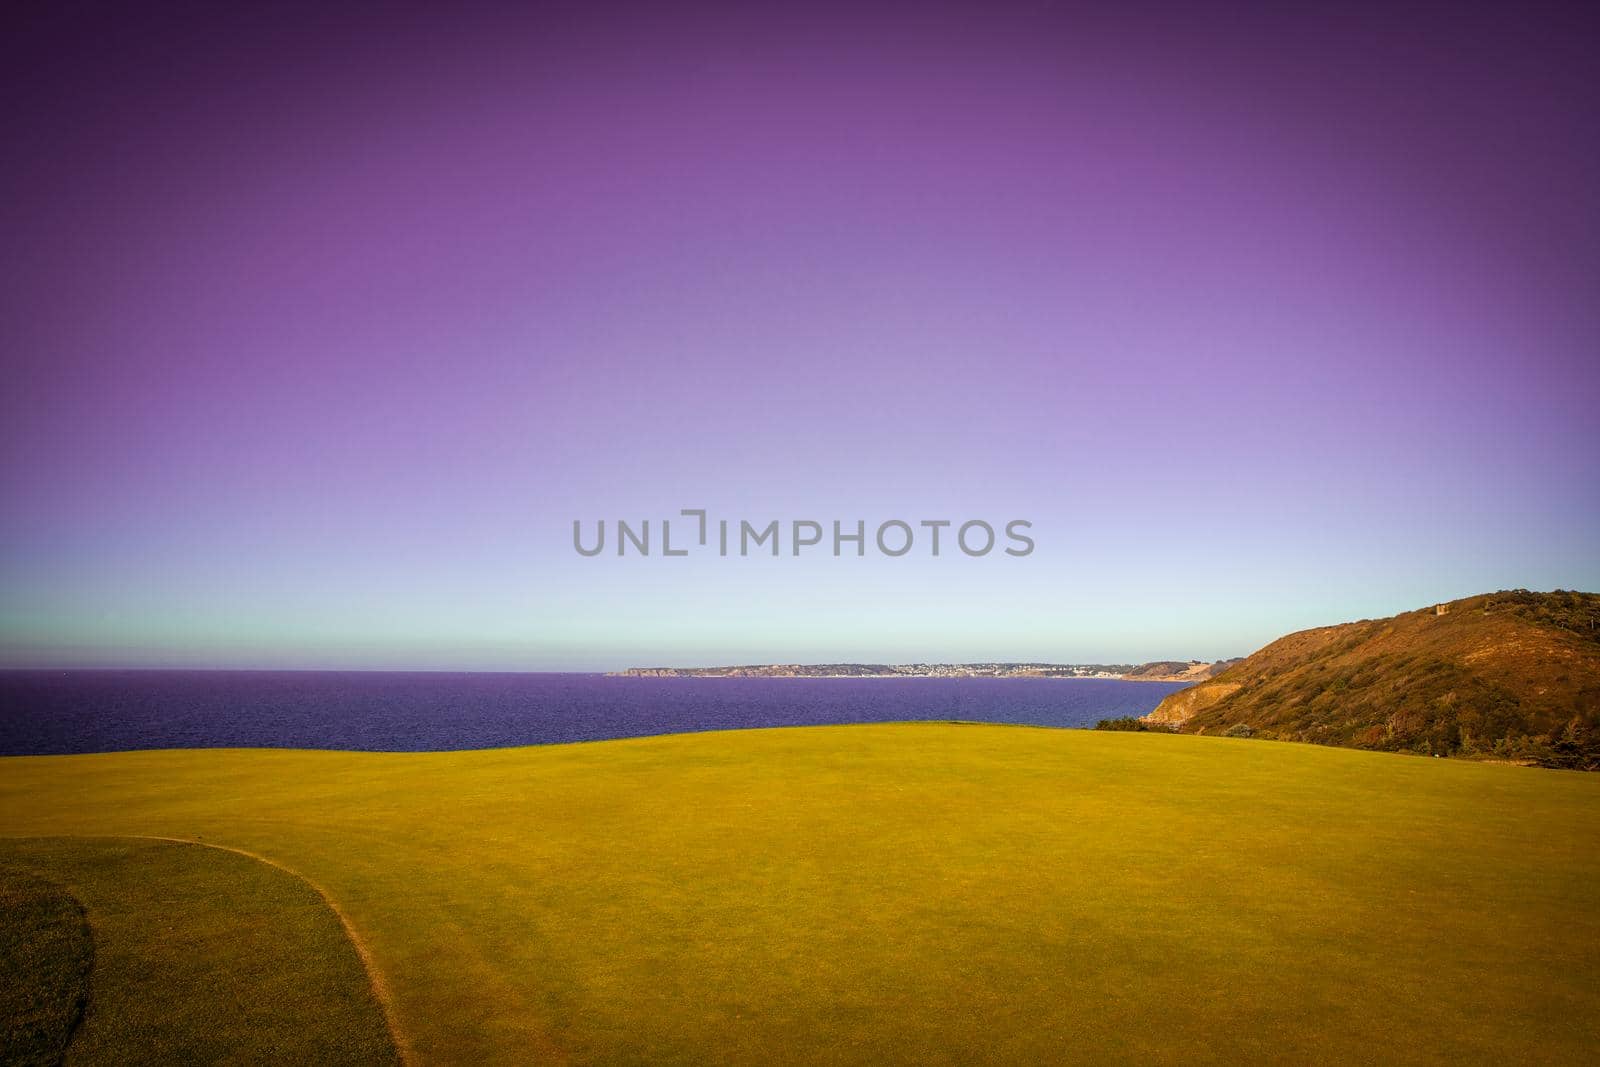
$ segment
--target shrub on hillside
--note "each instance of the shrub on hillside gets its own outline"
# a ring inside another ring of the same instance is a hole
[[[1574,716],[1565,726],[1562,732],[1551,744],[1549,753],[1540,761],[1547,766],[1590,771],[1600,769],[1600,733],[1592,729],[1579,717]]]
[[[1093,728],[1097,730],[1114,731],[1145,732],[1151,729],[1150,725],[1137,718],[1131,717],[1121,717],[1112,719],[1101,719]]]
[[[1247,724],[1243,723],[1236,723],[1228,728],[1224,734],[1225,737],[1244,738],[1249,738],[1253,736],[1255,732],[1254,728]]]

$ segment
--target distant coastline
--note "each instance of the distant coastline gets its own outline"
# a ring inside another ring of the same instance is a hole
[[[952,664],[934,663],[888,664],[839,663],[821,664],[764,664],[708,667],[635,667],[608,673],[611,677],[762,678],[1028,678],[1103,679],[1132,681],[1195,682],[1206,681],[1240,660],[1234,659],[1215,661],[1158,661],[1141,664],[1076,664],[997,662]]]

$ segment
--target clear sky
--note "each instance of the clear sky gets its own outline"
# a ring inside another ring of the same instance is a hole
[[[1594,16],[1576,5],[1309,14],[1280,6],[1028,4],[836,6],[537,6],[515,17],[446,4],[376,16],[207,4],[161,16],[41,3],[4,44],[0,291],[0,664],[563,669],[756,661],[1208,658],[1246,653],[1285,632],[1504,587],[1600,589],[1600,123]],[[1033,555],[756,558],[581,558],[571,547],[572,521],[661,519],[693,506],[736,520],[1030,519]]]

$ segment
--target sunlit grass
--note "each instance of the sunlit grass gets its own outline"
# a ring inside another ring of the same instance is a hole
[[[0,761],[0,833],[190,835],[265,854],[323,887],[356,925],[393,994],[396,1020],[421,1062],[1036,1062],[1069,1059],[1180,1062],[1584,1062],[1600,1039],[1600,777],[1265,742],[946,724],[897,724],[717,733],[526,749],[414,754],[199,750]]]

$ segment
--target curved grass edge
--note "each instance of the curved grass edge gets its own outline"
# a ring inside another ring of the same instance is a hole
[[[303,883],[319,897],[339,921],[347,939],[362,963],[392,1042],[402,1063],[413,1063],[412,1049],[396,1019],[393,994],[382,972],[377,966],[368,945],[348,915],[322,886],[284,864],[263,855],[241,848],[183,838],[158,835],[117,835],[129,838],[169,842],[230,852],[274,868]]]
[[[2,835],[0,840],[20,842],[58,840],[101,841],[135,840],[190,846],[234,854],[278,871],[307,887],[335,917],[361,964],[396,1055],[402,1064],[414,1063],[413,1047],[406,1032],[398,1023],[392,990],[382,972],[377,966],[368,945],[348,915],[322,886],[290,867],[267,856],[242,848],[175,836],[138,834],[50,834],[46,835]],[[29,875],[54,885],[52,881],[28,870]],[[84,1013],[80,1010],[74,1024],[81,1020]],[[83,914],[83,903],[77,902],[79,910]]]

